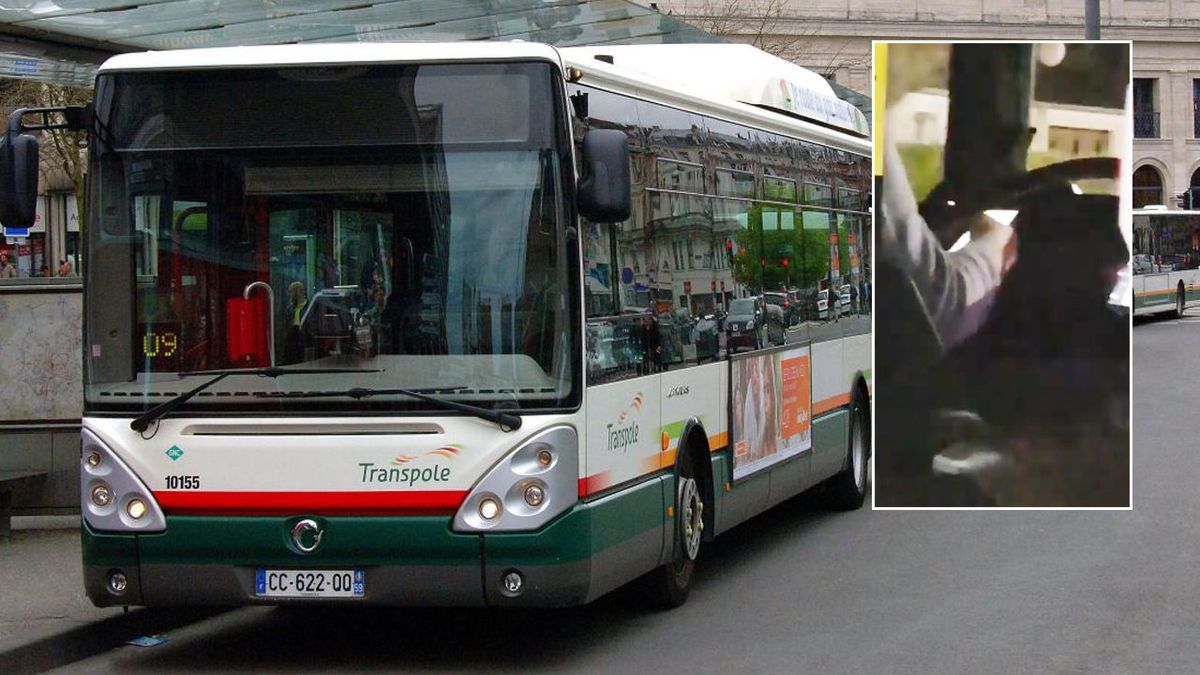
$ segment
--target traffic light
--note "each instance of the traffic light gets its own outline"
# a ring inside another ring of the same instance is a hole
[[[782,259],[782,265],[785,269],[789,267],[790,262],[788,258],[786,257]]]
[[[1193,206],[1192,190],[1190,189],[1177,195],[1177,205],[1179,209],[1191,210]]]

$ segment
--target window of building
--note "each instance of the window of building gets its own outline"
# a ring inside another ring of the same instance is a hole
[[[1156,96],[1157,78],[1134,78],[1133,86],[1134,124],[1135,138],[1160,138],[1160,122]]]
[[[1193,136],[1200,139],[1200,79],[1193,79]]]
[[[1133,176],[1133,208],[1142,208],[1148,205],[1157,205],[1164,204],[1163,197],[1163,183],[1161,175],[1153,166],[1143,165],[1135,170]]]
[[[715,174],[716,180],[716,192],[718,196],[749,198],[754,198],[755,194],[754,177],[752,173],[729,170],[716,170]]]

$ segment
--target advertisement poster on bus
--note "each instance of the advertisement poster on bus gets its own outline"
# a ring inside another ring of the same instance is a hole
[[[811,448],[811,373],[808,346],[774,353],[753,355],[731,361],[732,407],[730,421],[730,432],[734,456],[733,460],[735,480],[796,455]]]

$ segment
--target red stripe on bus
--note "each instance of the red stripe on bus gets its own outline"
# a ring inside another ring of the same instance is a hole
[[[387,491],[365,492],[322,492],[156,491],[154,497],[164,511],[173,513],[238,514],[319,513],[352,514],[404,513],[409,514],[442,514],[453,513],[466,497],[467,491]]]
[[[612,478],[612,473],[609,471],[602,472],[585,478],[579,478],[579,497],[583,498],[613,485]]]

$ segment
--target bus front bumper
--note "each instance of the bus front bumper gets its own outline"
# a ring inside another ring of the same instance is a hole
[[[93,532],[85,522],[81,528],[85,591],[96,606],[135,605],[221,605],[326,603],[419,606],[558,606],[578,604],[590,600],[589,509],[581,504],[536,533],[461,534],[450,531],[450,516],[340,517],[316,518],[325,530],[318,548],[306,556],[293,549],[290,531],[300,517],[168,516],[166,532],[156,534],[114,534]],[[364,596],[357,598],[288,598],[257,596],[255,578],[259,570],[364,570]],[[510,572],[519,572],[522,582],[519,594],[509,590],[503,582]],[[109,582],[115,571],[124,575],[124,591],[116,593]]]

